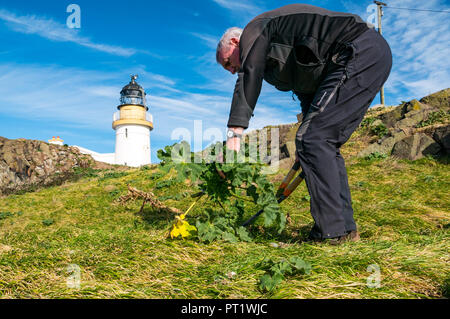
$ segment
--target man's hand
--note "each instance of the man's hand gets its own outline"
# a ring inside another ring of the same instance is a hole
[[[230,138],[227,138],[227,140],[226,145],[227,149],[236,151],[237,152],[241,151],[240,150],[240,145],[241,139],[238,137],[234,137]],[[229,131],[230,130],[238,134],[242,134],[244,130],[244,128],[240,127],[229,127]]]

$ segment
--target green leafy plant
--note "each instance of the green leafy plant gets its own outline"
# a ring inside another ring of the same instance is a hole
[[[12,217],[14,214],[10,212],[0,212],[0,220],[8,218],[8,217]]]
[[[110,195],[108,196],[115,197],[119,194],[120,194],[120,191],[118,190],[113,190],[108,193]]]
[[[171,180],[162,180],[164,181],[159,181],[155,184],[155,188],[157,189],[161,189],[169,187],[175,184],[180,182],[181,181]]]
[[[378,152],[374,152],[365,157],[366,160],[371,161],[377,160],[384,159],[388,157],[388,155],[383,153]]]
[[[450,113],[443,110],[439,110],[439,111],[432,112],[429,114],[427,119],[422,121],[415,126],[418,128],[423,127],[431,125],[438,123],[443,123],[450,118]]]
[[[149,176],[150,179],[152,180],[156,180],[161,178],[164,177],[164,173],[160,172],[156,172],[158,173],[155,173]]]
[[[389,133],[389,131],[386,126],[382,123],[381,123],[377,125],[372,127],[371,128],[370,130],[372,134],[376,135],[380,138],[381,138],[385,136]]]
[[[42,221],[42,224],[45,226],[49,226],[53,224],[54,224],[55,220],[54,222],[54,219],[50,218],[48,219],[46,219]]]
[[[279,261],[275,261],[272,259],[267,257],[262,261],[256,265],[257,269],[266,270],[265,274],[260,278],[259,283],[259,288],[264,292],[271,292],[288,276],[293,276],[299,274],[305,274],[309,275],[311,271],[311,264],[298,257],[294,256],[287,260],[283,259]]]
[[[180,182],[189,180],[192,188],[206,195],[207,199],[215,206],[220,208],[203,210],[201,215],[196,218],[195,223],[198,232],[197,236],[200,241],[210,242],[214,240],[223,240],[231,242],[242,240],[249,242],[250,238],[245,228],[239,227],[243,221],[245,201],[250,202],[256,206],[256,210],[264,209],[263,216],[264,227],[276,227],[280,234],[286,225],[286,218],[279,208],[273,185],[260,170],[264,164],[258,161],[254,163],[238,162],[227,163],[226,156],[237,156],[236,152],[225,152],[223,163],[215,162],[216,155],[215,153],[216,147],[211,148],[211,155],[204,158],[198,158],[196,154],[190,152],[190,145],[184,141],[157,151],[160,161],[160,171],[167,173],[173,169],[177,172],[177,176],[169,181],[162,181],[157,183],[157,189],[163,184]],[[243,146],[243,154],[247,159],[249,155],[248,144]]]
[[[75,176],[80,178],[85,177],[97,177],[100,170],[94,169],[91,167],[74,167],[73,169],[73,173]]]
[[[118,171],[120,172],[108,172],[104,173],[104,175],[97,180],[102,181],[104,180],[118,178],[128,175],[128,173],[126,172],[122,172]]]
[[[360,125],[362,128],[366,128],[370,127],[370,126],[376,119],[376,117],[367,117],[363,119]]]
[[[177,201],[187,197],[190,194],[187,192],[181,192],[183,193],[178,193],[174,195],[172,195],[160,196],[159,199],[161,201],[169,200],[169,199],[173,200],[177,200]]]

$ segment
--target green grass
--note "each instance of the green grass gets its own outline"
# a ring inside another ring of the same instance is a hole
[[[162,183],[155,168],[136,169],[125,172],[101,171],[91,172],[80,180],[28,193],[3,197],[0,202],[0,298],[435,298],[448,297],[450,275],[449,196],[449,171],[447,161],[428,158],[412,162],[390,158],[353,159],[348,160],[348,172],[356,221],[362,236],[362,241],[338,246],[303,241],[313,222],[309,212],[308,194],[304,183],[281,206],[283,211],[290,214],[292,221],[283,234],[259,233],[256,226],[251,229],[255,242],[234,244],[222,242],[205,244],[189,240],[171,240],[167,237],[173,218],[147,207],[142,215],[137,214],[141,201],[121,206],[114,200],[127,193],[127,184],[167,199],[165,203],[183,210],[187,209],[193,200],[185,192],[193,192],[186,183]],[[259,279],[265,272],[255,267],[266,256],[277,260],[297,256],[312,264],[311,274],[288,277],[273,293],[263,293],[258,288]],[[68,288],[66,282],[70,274],[66,268],[72,264],[79,265],[81,272],[81,285],[79,289]],[[381,269],[381,288],[367,287],[367,279],[372,273],[367,266],[376,264]],[[192,214],[200,214],[203,206],[198,204]],[[254,208],[248,207],[248,216],[254,213]]]

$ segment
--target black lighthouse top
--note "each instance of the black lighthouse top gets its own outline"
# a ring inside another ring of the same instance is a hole
[[[136,75],[131,75],[130,83],[123,87],[120,93],[121,96],[120,99],[121,106],[120,104],[118,108],[123,105],[140,105],[146,107],[146,111],[148,108],[146,105],[146,94],[144,90],[135,80],[139,77]]]

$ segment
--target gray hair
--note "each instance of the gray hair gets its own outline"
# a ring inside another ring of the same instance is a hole
[[[236,27],[232,27],[228,29],[227,29],[221,38],[217,46],[216,55],[216,60],[219,64],[219,52],[221,52],[224,48],[228,48],[230,46],[230,42],[231,38],[236,38],[240,39],[243,29]]]

